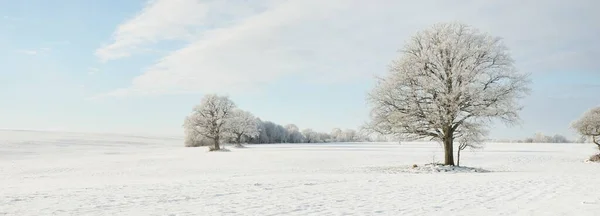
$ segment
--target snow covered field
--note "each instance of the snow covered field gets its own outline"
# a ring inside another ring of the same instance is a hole
[[[486,149],[474,151],[466,150],[461,163],[466,166],[480,167],[492,171],[488,173],[441,173],[421,174],[394,172],[398,167],[442,161],[441,148],[436,144],[402,143],[291,144],[250,146],[244,149],[230,148],[232,152],[206,152],[206,148],[184,148],[181,139],[90,134],[14,131],[0,131],[0,215],[253,215],[579,215],[600,215],[600,164],[584,163],[588,156],[596,152],[593,144],[487,144]]]

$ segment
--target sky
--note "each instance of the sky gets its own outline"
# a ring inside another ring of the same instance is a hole
[[[413,34],[438,22],[463,22],[502,39],[509,48],[519,70],[531,74],[533,92],[522,101],[521,124],[510,127],[498,124],[491,126],[491,138],[521,139],[538,132],[576,137],[569,124],[587,110],[600,104],[600,12],[600,0],[528,0],[425,0],[421,1],[387,0],[152,0],[54,0],[0,0],[0,128],[169,135],[181,135],[183,119],[206,93],[226,94],[241,108],[249,111],[264,120],[327,132],[334,128],[357,128],[368,121],[369,107],[365,100],[377,76],[384,75],[390,62],[401,55],[397,52]]]

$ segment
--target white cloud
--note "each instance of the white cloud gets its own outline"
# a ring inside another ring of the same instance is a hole
[[[360,0],[332,0],[328,1],[312,0],[262,1],[255,5],[228,3],[221,1],[204,3],[194,0],[157,0],[151,2],[140,13],[117,28],[113,42],[97,51],[99,58],[109,60],[129,56],[155,43],[165,40],[188,41],[187,45],[166,55],[156,63],[151,65],[127,87],[110,92],[102,96],[121,96],[143,94],[164,94],[194,92],[211,92],[244,90],[291,75],[310,82],[328,82],[369,77],[375,73],[383,73],[391,59],[397,56],[396,52],[410,35],[437,22],[458,20],[471,24],[495,35],[504,37],[521,68],[531,72],[569,68],[582,69],[599,68],[594,59],[599,54],[600,46],[594,37],[600,34],[600,29],[596,23],[600,18],[594,10],[599,4],[595,0],[563,1],[557,0],[524,2],[515,0],[503,1],[402,1],[382,0],[367,2]]]
[[[235,0],[207,1],[196,0],[149,0],[141,12],[134,17],[119,25],[113,35],[111,43],[96,50],[96,55],[103,61],[113,60],[130,56],[136,53],[142,53],[152,49],[145,48],[146,45],[158,43],[162,41],[193,41],[207,29],[211,28],[215,25],[226,25],[250,14],[257,10],[262,10],[261,5],[270,0],[259,0],[242,2]]]
[[[204,24],[203,21],[207,9],[205,4],[195,0],[154,0],[148,2],[146,6],[138,15],[119,26],[114,34],[112,43],[97,50],[96,55],[103,60],[111,60],[129,56],[148,43],[155,43],[162,40],[180,40],[189,39],[193,37],[192,31],[194,27],[198,27]]]

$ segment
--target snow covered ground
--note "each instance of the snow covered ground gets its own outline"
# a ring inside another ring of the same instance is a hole
[[[173,138],[157,138],[115,135],[14,131],[0,131],[0,215],[256,215],[579,215],[600,215],[600,164],[584,163],[588,156],[596,152],[592,144],[488,144],[484,150],[464,151],[462,165],[482,168],[493,172],[481,173],[418,173],[388,172],[399,167],[424,164],[442,160],[441,148],[437,144],[405,143],[288,144],[251,146],[241,149],[231,148],[231,152],[207,152],[206,148],[184,148],[181,140]]]

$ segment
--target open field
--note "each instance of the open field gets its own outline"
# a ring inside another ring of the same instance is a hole
[[[442,149],[435,143],[348,143],[253,145],[243,149],[230,148],[232,152],[207,152],[206,148],[184,148],[181,139],[109,135],[19,131],[0,131],[0,215],[279,215],[579,215],[598,215],[600,211],[600,165],[583,161],[598,150],[591,144],[515,144],[487,143],[485,149],[473,151],[467,150],[463,153],[462,165],[487,169],[490,173],[442,173],[420,174],[389,172],[390,168],[442,161]]]

